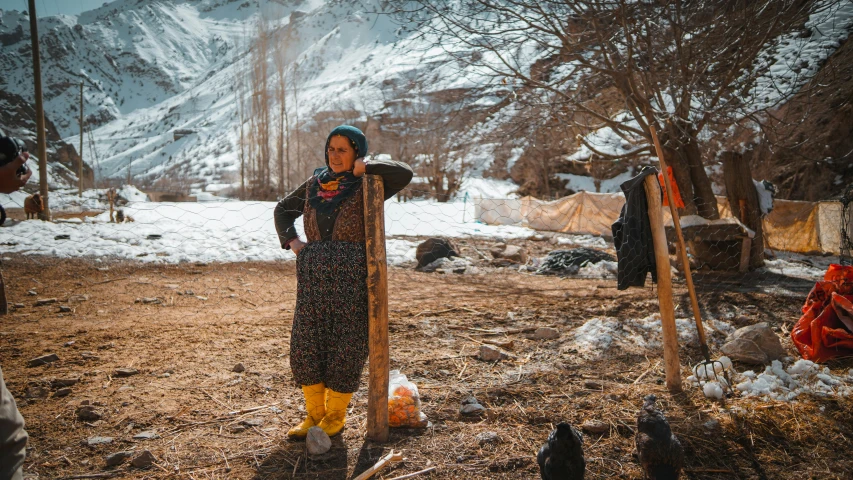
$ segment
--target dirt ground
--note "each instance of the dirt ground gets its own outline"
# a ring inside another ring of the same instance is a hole
[[[285,431],[304,416],[300,392],[292,382],[288,359],[290,329],[296,288],[294,263],[188,264],[173,266],[9,256],[1,262],[10,304],[22,304],[0,319],[0,364],[27,423],[30,438],[25,473],[36,478],[125,478],[352,479],[394,448],[407,458],[375,478],[389,479],[434,466],[435,471],[417,478],[474,479],[539,479],[535,454],[555,424],[565,420],[579,427],[585,420],[600,420],[610,425],[605,434],[585,434],[587,479],[641,479],[632,437],[642,396],[654,392],[686,450],[686,479],[843,479],[853,472],[853,408],[849,399],[805,398],[792,404],[734,397],[724,404],[705,399],[695,388],[674,396],[664,389],[660,352],[641,354],[617,351],[596,362],[585,361],[568,348],[572,330],[593,317],[639,318],[657,311],[656,291],[650,287],[619,292],[613,280],[563,279],[499,270],[487,275],[425,274],[402,268],[389,268],[391,364],[418,384],[429,429],[392,429],[390,442],[380,445],[365,441],[366,374],[352,404],[347,427],[326,455],[308,456],[304,442],[287,441]],[[700,302],[708,312],[738,312],[741,325],[765,320],[783,334],[795,323],[809,282],[795,282],[778,291],[755,285],[780,283],[764,277],[722,289],[727,283],[699,278]],[[126,463],[106,468],[105,456],[126,450],[151,450],[157,462],[146,470]],[[510,359],[487,363],[474,357],[483,341],[513,342]],[[459,415],[461,400],[472,393],[487,409],[485,416],[470,418]],[[556,340],[531,339],[528,327],[554,326],[562,335]],[[685,378],[699,357],[696,345],[680,349]],[[103,417],[99,420],[80,420],[76,409],[88,400]],[[59,361],[28,368],[29,359],[55,352]],[[683,285],[677,285],[680,311],[690,311]],[[79,379],[65,396],[58,380]],[[111,443],[88,446],[91,437],[113,437]],[[155,431],[158,438],[142,440],[132,438],[143,431]],[[134,368],[140,373],[126,377],[116,375],[119,368]],[[35,307],[37,299],[58,298],[58,303]],[[477,440],[484,431],[498,434],[493,441]],[[830,365],[833,370],[853,367],[849,360]],[[138,299],[157,297],[159,303],[134,303]],[[232,371],[238,362],[246,367],[242,374]]]

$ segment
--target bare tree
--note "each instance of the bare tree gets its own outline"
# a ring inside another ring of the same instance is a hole
[[[287,37],[279,39],[276,43],[273,53],[274,62],[278,79],[276,93],[279,117],[278,122],[279,128],[277,137],[278,183],[278,192],[280,197],[291,190],[290,172],[290,131],[287,104],[288,91],[287,84],[288,78],[286,61]]]
[[[785,96],[764,102],[760,80],[767,72],[756,65],[757,57],[769,40],[803,22],[812,2],[797,0],[714,0],[703,2],[672,0],[633,3],[626,0],[415,0],[396,12],[406,22],[418,22],[435,45],[442,46],[455,60],[476,70],[498,91],[507,78],[519,82],[519,97],[528,94],[540,99],[545,92],[553,104],[563,105],[561,118],[585,133],[606,128],[636,147],[626,152],[608,151],[581,138],[587,148],[600,157],[615,160],[653,153],[651,126],[659,132],[666,158],[673,169],[686,205],[683,213],[696,213],[708,219],[720,217],[700,151],[700,133],[709,128],[722,130],[745,117],[758,119],[760,113],[778,104]],[[620,99],[614,107],[600,100],[608,94]]]

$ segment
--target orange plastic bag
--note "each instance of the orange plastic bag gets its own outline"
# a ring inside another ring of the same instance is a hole
[[[669,178],[675,201],[675,206],[678,208],[684,208],[685,206],[673,174],[672,167],[668,165],[667,170],[667,175]],[[663,194],[662,206],[669,206],[668,197],[666,190],[664,178],[662,172],[658,172],[658,178]]]
[[[420,428],[428,426],[428,419],[421,411],[420,399],[416,385],[408,380],[405,375],[400,374],[398,370],[394,370],[390,372],[389,385],[389,397],[388,401],[389,417],[389,427],[396,427]]]
[[[843,317],[853,312],[853,267],[832,264],[826,272],[824,281],[818,282],[809,294],[803,308],[803,314],[791,331],[792,340],[803,358],[817,362],[823,362],[839,356],[853,355],[853,331],[849,329]]]

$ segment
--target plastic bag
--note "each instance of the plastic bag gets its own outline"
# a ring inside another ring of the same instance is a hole
[[[389,427],[421,428],[428,426],[428,420],[421,410],[420,400],[417,388],[415,384],[408,381],[407,377],[396,370],[390,371],[389,386],[389,398],[388,402],[389,414]]]

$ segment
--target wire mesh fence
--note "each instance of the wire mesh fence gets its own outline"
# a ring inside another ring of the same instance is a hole
[[[107,190],[88,190],[80,199],[74,191],[51,191],[53,222],[24,220],[23,203],[19,198],[5,202],[9,218],[0,232],[3,252],[99,259],[133,259],[160,263],[294,260],[293,254],[280,248],[273,221],[274,202],[241,201],[211,196],[179,202],[149,201],[150,197],[130,186],[119,190],[111,214]],[[467,273],[502,268],[533,274],[553,274],[586,278],[616,278],[616,265],[612,225],[618,219],[626,198],[623,194],[582,192],[553,201],[544,201],[533,198],[489,198],[464,196],[444,202],[416,198],[429,193],[417,190],[406,192],[415,198],[405,201],[399,196],[386,202],[385,209],[388,258],[391,265],[415,266],[417,246],[428,237],[440,237],[472,245],[461,258],[471,261]],[[712,288],[753,286],[756,279],[774,282],[785,278],[812,280],[830,263],[844,261],[842,253],[850,234],[850,214],[842,202],[807,202],[775,200],[771,211],[761,218],[761,231],[755,232],[734,215],[725,197],[716,197],[720,219],[707,220],[697,215],[686,215],[680,220],[693,272],[717,279],[706,286]],[[677,260],[675,234],[667,207],[663,213],[676,276],[683,271]],[[509,256],[499,249],[501,245],[519,246],[520,252]],[[570,263],[560,267],[556,255],[561,255]],[[572,253],[579,248],[596,251]],[[455,262],[458,271],[465,261]],[[549,256],[550,251],[568,252]],[[301,220],[296,225],[302,236]]]

